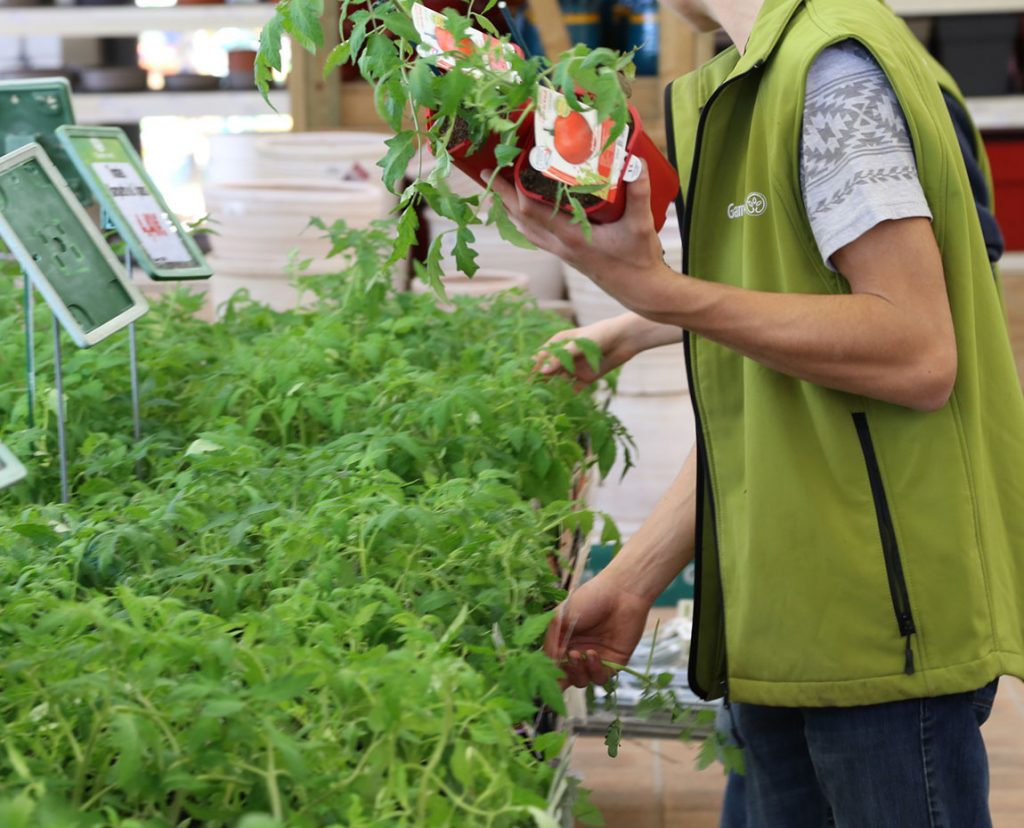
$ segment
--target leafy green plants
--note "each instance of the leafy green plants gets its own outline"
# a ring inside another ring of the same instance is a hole
[[[623,431],[588,395],[532,374],[532,352],[560,323],[512,296],[484,303],[455,298],[456,313],[439,311],[432,296],[390,295],[383,274],[395,228],[384,223],[364,233],[326,224],[345,272],[336,279],[320,277],[321,305],[307,313],[274,313],[237,296],[218,326],[194,321],[195,300],[184,293],[156,306],[139,324],[140,340],[160,343],[141,365],[146,438],[133,444],[123,340],[66,355],[73,503],[56,505],[52,376],[40,310],[38,425],[28,428],[19,313],[0,319],[0,438],[26,460],[31,477],[0,494],[0,825],[29,828],[66,826],[125,828],[326,828],[330,826],[550,826],[564,777],[553,765],[565,736],[534,731],[538,700],[559,711],[558,669],[538,648],[551,608],[563,596],[549,563],[559,537],[590,519],[568,495],[573,477],[592,463],[608,469]],[[0,301],[17,308],[17,291],[5,272]]]
[[[494,222],[508,241],[525,244],[488,188],[470,197],[454,196],[444,182],[455,163],[477,176],[486,168],[506,177],[522,153],[529,150],[537,88],[561,89],[573,110],[583,110],[585,101],[602,121],[612,119],[614,137],[626,127],[628,115],[626,87],[619,79],[633,75],[631,59],[612,50],[574,47],[552,65],[540,57],[527,57],[510,47],[464,48],[469,38],[492,37],[500,44],[508,44],[488,17],[497,4],[492,0],[463,15],[448,7],[441,14],[446,32],[438,46],[455,45],[456,49],[421,49],[425,36],[416,30],[413,0],[386,0],[369,8],[344,0],[340,6],[342,41],[328,56],[325,69],[332,72],[346,62],[354,62],[365,79],[373,85],[377,110],[396,135],[388,141],[389,151],[381,163],[387,185],[400,195],[398,257],[407,255],[416,229],[415,207],[424,204],[456,224],[454,254],[462,272],[475,273],[472,227]],[[280,39],[287,32],[303,47],[314,52],[324,44],[321,24],[322,0],[281,0],[275,17],[263,30],[256,76],[265,92],[272,69],[280,68]],[[442,238],[437,238],[420,269],[434,284],[439,279]],[[585,191],[561,190],[566,205],[579,223],[587,221],[580,198]],[[413,165],[412,183],[403,188],[402,182],[410,166],[429,147],[436,157],[434,165]],[[495,49],[499,48],[503,60],[495,61]]]

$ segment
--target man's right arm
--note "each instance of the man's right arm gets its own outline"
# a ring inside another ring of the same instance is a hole
[[[564,602],[549,628],[544,649],[565,671],[567,683],[579,687],[605,683],[614,672],[607,664],[626,665],[644,631],[649,611],[655,600],[694,556],[696,457],[692,451],[681,471],[649,517],[607,567],[593,579],[585,583]]]
[[[696,508],[696,449],[689,454],[681,470],[646,520],[605,570],[620,588],[654,601],[693,559],[695,550]]]

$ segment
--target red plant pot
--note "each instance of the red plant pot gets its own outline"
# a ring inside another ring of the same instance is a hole
[[[656,228],[659,232],[665,224],[668,208],[679,192],[678,174],[644,130],[640,116],[634,106],[628,106],[633,121],[626,147],[627,157],[635,156],[644,160],[651,180],[651,209]],[[588,220],[595,224],[613,223],[621,218],[626,208],[627,186],[618,186],[613,199],[600,202],[585,209]],[[551,201],[544,196],[531,191],[522,184],[521,174],[528,161],[529,152],[535,144],[531,133],[527,143],[521,144],[523,151],[517,159],[513,169],[515,186],[530,199],[551,206]],[[566,204],[561,209],[566,212],[570,211]]]
[[[498,162],[495,155],[496,149],[500,142],[500,137],[492,133],[485,142],[474,150],[471,140],[466,140],[448,148],[453,164],[461,171],[485,187],[487,183],[483,175],[485,171],[498,169]],[[532,147],[533,123],[533,115],[530,111],[523,120],[517,131],[517,146],[524,147],[529,142]],[[506,165],[499,173],[510,183],[514,183],[513,168]],[[426,115],[428,125],[432,125],[436,114],[428,109]]]
[[[1006,137],[988,136],[985,141],[986,151],[991,165],[994,188],[996,218],[999,222],[1006,242],[1006,249],[1010,251],[1024,251],[1024,140],[1016,137]]]

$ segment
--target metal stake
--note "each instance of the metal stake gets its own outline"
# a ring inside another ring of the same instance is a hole
[[[137,442],[141,439],[141,412],[137,354],[136,324],[132,322],[129,327],[129,348],[133,425],[134,438]],[[132,255],[129,250],[125,255],[125,266],[129,279],[131,279],[133,264]]]
[[[66,504],[70,501],[69,493],[66,430],[62,368],[62,360],[60,336],[61,331],[59,322],[55,314],[53,320],[54,342],[54,362],[56,382],[56,401],[58,424],[58,445],[60,465],[61,489],[61,502]]]
[[[27,274],[23,272],[22,276],[24,285],[24,299],[26,335],[26,369],[28,404],[28,426],[33,429],[35,423],[34,413],[36,394],[35,360],[34,355],[34,302],[31,282]]]

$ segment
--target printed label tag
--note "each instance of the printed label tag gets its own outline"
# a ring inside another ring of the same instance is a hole
[[[97,175],[109,192],[127,221],[131,224],[153,262],[160,265],[194,264],[194,260],[178,235],[176,229],[143,182],[131,164],[116,162],[94,162],[93,167]]]
[[[571,109],[566,98],[556,90],[541,85],[538,90],[535,120],[535,147],[528,156],[531,165],[546,176],[570,185],[595,186],[603,187],[594,194],[609,201],[615,197],[627,158],[628,130],[624,130],[612,144],[606,147],[615,124],[610,118],[601,124],[594,109],[585,108],[581,113]]]
[[[457,61],[457,53],[468,55],[485,49],[488,55],[490,68],[496,72],[509,72],[514,78],[510,57],[517,54],[522,57],[523,51],[514,44],[503,42],[474,28],[469,28],[464,38],[457,44],[448,28],[447,17],[418,3],[412,9],[413,24],[421,38],[416,51],[424,58],[437,57],[436,66],[445,70],[453,68]]]

